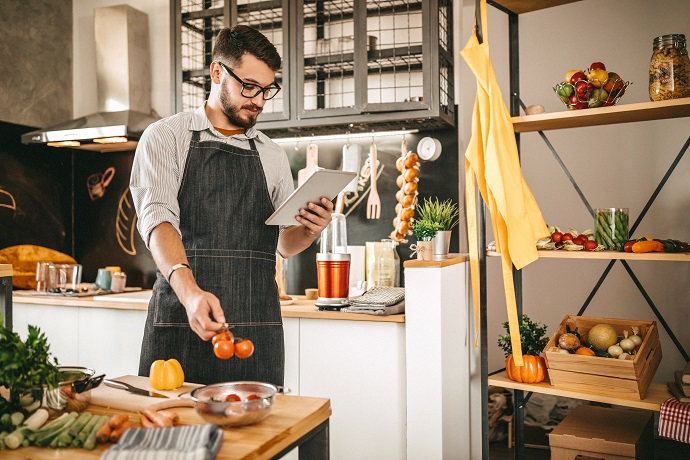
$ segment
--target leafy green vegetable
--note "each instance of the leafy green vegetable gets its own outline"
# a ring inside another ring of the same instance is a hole
[[[0,386],[4,386],[10,389],[10,401],[0,398],[0,408],[4,410],[21,410],[20,397],[24,394],[29,393],[45,386],[49,388],[56,388],[60,380],[60,374],[57,367],[58,363],[56,358],[51,358],[48,340],[38,327],[28,325],[28,335],[26,341],[22,341],[18,334],[0,324]]]
[[[550,339],[545,336],[547,326],[536,322],[532,322],[527,315],[523,314],[520,326],[520,339],[523,354],[539,356]],[[503,326],[507,333],[498,337],[498,346],[503,349],[506,357],[512,354],[512,348],[511,339],[509,331],[509,323],[504,321]]]

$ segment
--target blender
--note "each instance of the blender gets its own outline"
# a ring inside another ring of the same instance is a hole
[[[337,310],[348,305],[350,261],[351,257],[347,250],[347,235],[345,217],[342,213],[333,213],[331,222],[324,230],[321,236],[320,251],[316,257],[318,281],[318,297],[314,304],[321,310]]]

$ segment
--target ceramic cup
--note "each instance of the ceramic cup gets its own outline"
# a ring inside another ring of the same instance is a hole
[[[104,268],[100,268],[98,271],[95,283],[98,288],[102,289],[109,290],[111,285],[111,273],[108,269]]]

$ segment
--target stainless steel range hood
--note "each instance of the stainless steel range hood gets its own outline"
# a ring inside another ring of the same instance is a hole
[[[151,88],[148,24],[148,15],[127,5],[118,5],[94,9],[94,20],[98,98],[98,108],[99,112],[22,135],[22,143],[27,144],[38,143],[58,147],[65,147],[104,152],[135,150],[138,139],[146,127],[158,119],[151,108]]]

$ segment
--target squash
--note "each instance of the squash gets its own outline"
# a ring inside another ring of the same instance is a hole
[[[511,353],[506,360],[506,371],[509,378],[514,381],[522,383],[539,383],[546,379],[547,371],[547,367],[544,357],[525,354],[523,356],[523,367],[518,367],[514,362],[513,356]]]

